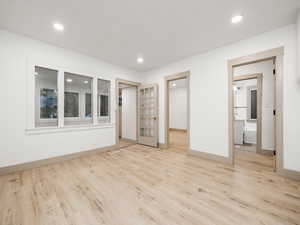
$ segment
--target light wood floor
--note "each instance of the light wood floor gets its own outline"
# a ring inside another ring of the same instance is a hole
[[[250,169],[259,169],[263,170],[272,171],[274,170],[273,165],[274,167],[274,161],[273,156],[269,155],[258,154],[255,152],[241,151],[237,150],[239,151],[235,151],[235,164],[241,167],[247,168]]]
[[[173,150],[182,151],[187,151],[187,132],[185,131],[183,131],[169,130],[169,145]]]
[[[139,145],[134,145],[112,152],[102,153],[65,162],[0,177],[0,225],[142,225],[237,225],[268,224],[273,225],[300,224],[300,183],[295,181],[280,177],[266,168],[264,164],[251,161],[248,156],[238,154],[240,161],[235,168],[189,155],[183,151],[173,151],[176,147],[166,150],[161,150]]]
[[[135,144],[131,141],[129,141],[125,139],[120,138],[122,139],[119,139],[119,146],[120,148],[124,148],[128,147],[132,145],[133,145]]]
[[[245,144],[243,145],[235,145],[235,149],[237,150],[244,151],[252,152],[256,152],[256,145]]]

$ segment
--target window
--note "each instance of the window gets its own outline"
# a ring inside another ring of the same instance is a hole
[[[92,106],[92,95],[90,93],[86,93],[85,96],[85,117],[90,118],[92,118],[92,110],[91,112]]]
[[[99,98],[100,96],[100,117],[104,117],[102,116],[107,117],[108,115],[108,96],[104,95],[100,95]]]
[[[110,81],[99,79],[98,80],[98,94],[97,101],[98,105],[97,112],[98,117],[101,122],[109,122],[110,120]]]
[[[64,109],[65,125],[71,125],[88,124],[92,123],[92,78],[85,76],[69,73],[65,73],[64,79],[65,79],[64,83],[65,91],[64,105]]]
[[[79,93],[71,92],[65,92],[64,97],[65,98],[64,105],[64,117],[79,117]]]
[[[72,125],[83,125],[96,123],[106,123],[110,122],[110,116],[111,100],[110,96],[111,82],[107,80],[99,79],[88,76],[80,75],[59,70],[51,69],[39,66],[34,66],[34,72],[30,79],[31,84],[34,84],[34,90],[30,90],[29,97],[34,94],[34,98],[30,98],[29,102],[35,106],[31,111],[30,115],[35,117],[33,122],[30,118],[30,123],[27,129],[42,127],[60,127]],[[94,82],[97,82],[97,88],[96,93],[93,93],[93,86]],[[59,85],[61,81],[63,81],[63,85]],[[96,114],[96,119],[94,116],[94,111]]]
[[[43,88],[41,89],[40,90],[40,119],[50,119],[57,118],[57,91],[54,89]]]
[[[45,68],[36,66],[35,69],[35,127],[40,127],[57,126],[58,122],[57,117],[58,117],[57,92],[57,79],[58,71]]]
[[[257,119],[257,90],[251,90],[250,99],[251,97],[251,118],[249,119]]]

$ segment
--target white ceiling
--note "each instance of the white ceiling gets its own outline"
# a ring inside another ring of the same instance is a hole
[[[296,18],[297,9],[300,5],[300,0],[191,0],[187,1],[181,0],[77,0],[0,0],[0,27],[18,33],[27,35],[33,38],[45,41],[52,44],[74,50],[122,66],[140,71],[144,71],[161,66],[194,54],[202,52],[258,34],[294,22]],[[232,16],[241,13],[244,17],[243,23],[233,25],[230,21]],[[53,30],[52,23],[58,21],[63,23],[66,30],[62,33]],[[145,63],[139,66],[136,62],[136,57],[140,54],[144,55]]]

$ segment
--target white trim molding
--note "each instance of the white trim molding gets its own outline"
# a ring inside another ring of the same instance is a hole
[[[56,163],[58,163],[77,158],[96,154],[104,152],[117,150],[119,148],[115,145],[111,145],[113,146],[102,147],[97,149],[83,151],[65,155],[53,157],[51,158],[34,161],[26,163],[19,164],[0,168],[0,176],[17,172],[23,171],[40,167]]]
[[[69,132],[86,130],[99,129],[115,128],[115,124],[114,123],[110,123],[106,124],[102,123],[104,124],[99,124],[95,125],[91,124],[87,125],[68,126],[59,128],[57,127],[44,127],[40,128],[26,129],[26,134],[29,135],[41,134],[50,133]]]

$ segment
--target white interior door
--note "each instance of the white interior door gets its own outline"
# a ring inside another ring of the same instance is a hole
[[[158,84],[153,84],[151,85],[143,85],[139,87],[138,92],[138,143],[141,144],[156,147],[158,147]]]

